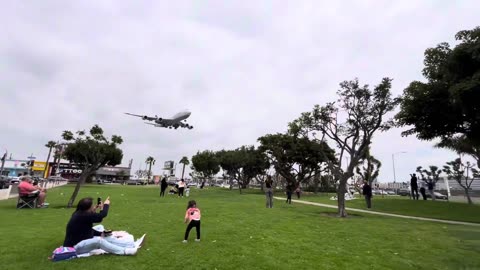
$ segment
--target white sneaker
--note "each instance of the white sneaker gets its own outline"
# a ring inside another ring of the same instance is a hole
[[[188,241],[187,240],[183,240],[182,243],[187,243]]]
[[[143,236],[136,240],[134,244],[135,244],[135,248],[137,248],[137,249],[141,247],[141,245],[142,247],[144,242],[146,235],[145,233]]]
[[[200,239],[195,239],[196,242],[200,242]]]
[[[137,253],[138,249],[139,248],[125,248],[124,253],[126,255],[135,255]]]

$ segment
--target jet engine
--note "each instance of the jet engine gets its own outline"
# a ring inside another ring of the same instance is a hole
[[[142,118],[143,120],[147,120],[148,116],[143,116]]]

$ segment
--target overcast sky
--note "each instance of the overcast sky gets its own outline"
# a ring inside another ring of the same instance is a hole
[[[8,150],[16,158],[25,158],[32,153],[39,160],[45,160],[48,152],[44,145],[48,140],[58,140],[63,130],[87,129],[98,123],[108,135],[117,134],[123,137],[124,165],[131,159],[136,170],[150,154],[158,160],[154,172],[159,174],[164,161],[190,157],[198,151],[228,149],[255,143],[257,138],[265,134],[286,131],[288,123],[315,105],[333,101],[339,82],[358,77],[362,83],[377,85],[383,76],[393,78],[393,92],[398,96],[412,80],[422,80],[423,50],[444,41],[453,42],[456,31],[475,28],[480,10],[479,0],[417,0],[395,1],[386,0],[306,1],[89,1],[1,1],[0,20],[2,27],[0,38],[0,108],[1,118],[0,147]],[[431,142],[418,141],[415,137],[402,138],[398,129],[374,136],[373,152],[383,163],[379,181],[393,181],[392,154],[401,151],[408,152],[395,155],[396,181],[405,181],[416,166],[441,165],[457,156],[449,151],[434,149]],[[122,114],[127,112],[168,117],[183,109],[193,112],[188,121],[195,129],[169,130],[146,125],[141,120]]]

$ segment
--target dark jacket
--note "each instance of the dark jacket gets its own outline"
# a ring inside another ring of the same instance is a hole
[[[272,188],[273,181],[271,180],[266,180],[265,183],[266,188]]]
[[[161,189],[164,190],[168,187],[168,184],[165,178],[163,180],[162,178],[161,185]]]
[[[92,227],[93,227],[93,223],[99,223],[107,216],[109,208],[108,204],[103,206],[103,210],[98,213],[94,212],[75,212],[68,223],[66,229],[66,234],[65,239],[63,245],[65,247],[73,247],[80,242],[84,240],[93,238],[94,234]]]
[[[411,177],[411,183],[410,181],[411,187],[418,188],[418,185],[417,178],[415,175]]]
[[[429,181],[428,183],[427,181],[427,186],[428,190],[433,190],[434,188],[434,182],[433,181]]]
[[[286,191],[292,193],[293,193],[293,192],[295,188],[293,183],[291,182],[289,182],[286,187]]]
[[[364,184],[363,187],[363,192],[362,190],[363,195],[370,197],[372,197],[372,190],[370,185],[366,184]]]

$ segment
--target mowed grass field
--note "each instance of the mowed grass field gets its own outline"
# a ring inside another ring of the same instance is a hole
[[[190,198],[179,198],[170,194],[161,199],[157,187],[109,186],[92,185],[83,187],[78,198],[87,196],[104,198],[111,196],[111,211],[102,224],[114,230],[125,230],[137,236],[147,232],[146,245],[134,256],[101,255],[53,263],[46,259],[53,250],[62,244],[66,225],[73,210],[63,208],[74,188],[69,186],[50,190],[47,199],[51,206],[46,209],[15,209],[16,200],[0,201],[0,269],[70,269],[132,269],[136,270],[151,269],[480,269],[480,227],[453,225],[352,213],[349,218],[343,219],[333,217],[334,210],[295,203],[290,206],[279,200],[275,200],[273,209],[266,209],[264,194],[249,191],[242,195],[236,190],[212,189],[202,190],[192,189]],[[198,243],[193,241],[196,232],[192,230],[189,243],[181,243],[186,226],[183,221],[188,199],[195,199],[202,212],[202,240]],[[375,207],[379,207],[380,202],[374,202]]]
[[[465,203],[457,202],[449,202],[442,200],[431,201],[430,199],[426,200],[412,200],[407,196],[389,196],[375,195],[372,199],[372,211],[391,213],[396,214],[439,219],[459,221],[480,223],[480,204],[469,205]],[[329,200],[334,194],[319,193],[317,194],[308,193],[301,196],[300,200],[315,202],[333,205],[337,205],[337,200]],[[367,209],[364,197],[357,194],[356,199],[345,202],[347,207],[362,209]],[[280,191],[278,196],[284,196]],[[291,199],[297,199],[295,194]]]

